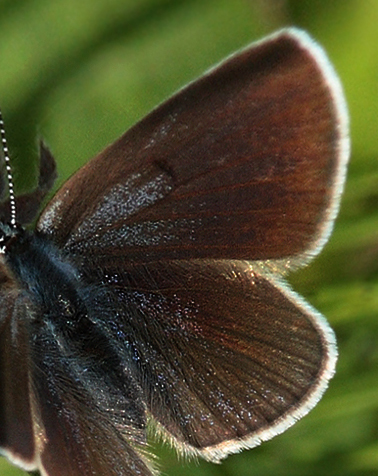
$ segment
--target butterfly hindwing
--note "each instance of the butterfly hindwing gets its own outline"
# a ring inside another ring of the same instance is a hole
[[[120,315],[113,329],[113,341],[132,349],[134,371],[145,392],[148,409],[168,439],[172,436],[179,449],[190,452],[200,452],[207,458],[215,460],[244,447],[250,447],[271,436],[273,427],[284,429],[309,410],[319,399],[334,368],[336,353],[333,334],[319,315],[291,291],[271,277],[243,262],[183,262],[157,263],[136,269],[129,274],[122,270],[112,274],[105,270],[108,283],[119,303]]]
[[[34,437],[33,415],[30,398],[30,364],[29,339],[27,321],[27,300],[21,294],[15,282],[1,264],[0,269],[0,279],[1,285],[0,300],[1,304],[0,309],[0,444],[1,452],[17,463],[21,463],[25,469],[32,469],[36,468],[35,460],[36,452]]]
[[[139,387],[123,365],[120,369],[110,345],[107,354],[101,342],[96,343],[96,333],[88,331],[86,336],[75,338],[61,326],[53,323],[65,320],[65,316],[60,313],[48,320],[44,314],[17,286],[4,269],[0,274],[2,285],[0,316],[0,443],[1,452],[25,470],[39,470],[42,476],[91,476],[95,475],[124,476],[153,476],[153,468],[143,453],[146,443],[146,412]]]
[[[129,377],[126,371],[119,370],[115,380],[117,362],[112,360],[113,368],[96,345],[93,333],[88,333],[88,340],[84,346],[67,337],[57,329],[49,328],[43,334],[39,328],[38,338],[33,340],[33,358],[34,362],[33,383],[34,398],[36,403],[35,419],[38,430],[36,437],[40,439],[40,467],[47,476],[91,476],[95,475],[124,476],[152,476],[154,472],[151,465],[143,455],[143,449],[146,445],[146,421],[144,404],[138,396],[138,388]],[[50,343],[47,350],[45,342]]]

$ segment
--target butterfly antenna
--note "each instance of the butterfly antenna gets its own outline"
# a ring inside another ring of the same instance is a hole
[[[11,167],[10,162],[9,152],[6,139],[4,123],[1,111],[0,109],[0,133],[2,145],[2,149],[3,153],[7,176],[9,194],[10,214],[10,224],[12,228],[16,228],[16,203],[14,191],[14,187],[12,171]]]

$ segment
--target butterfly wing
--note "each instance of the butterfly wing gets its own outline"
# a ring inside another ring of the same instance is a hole
[[[32,223],[38,215],[42,203],[45,198],[52,188],[57,176],[56,169],[56,163],[51,153],[44,143],[40,141],[40,155],[38,186],[33,191],[16,197],[16,201],[17,219],[20,224],[25,225]],[[3,173],[0,173],[0,216],[3,222],[10,222],[10,212],[11,208],[9,200],[2,200],[5,193],[5,178]]]
[[[86,348],[89,344],[79,346],[76,341],[48,325],[44,331],[33,332],[34,337],[32,346],[33,368],[32,377],[33,387],[35,437],[38,442],[38,468],[45,476],[122,476],[152,476],[154,472],[151,465],[143,455],[143,450],[146,446],[145,415],[145,407],[138,395],[138,391],[126,371],[114,381],[115,370],[98,351],[97,359],[93,357],[93,351]],[[90,347],[95,346],[95,341],[92,334]]]
[[[2,285],[0,315],[0,452],[26,471],[39,470],[42,476],[92,476],[96,475],[123,476],[153,476],[154,470],[143,454],[143,449],[146,445],[146,420],[144,403],[137,397],[138,389],[125,371],[113,384],[114,372],[108,364],[105,373],[102,368],[107,359],[90,359],[91,352],[80,353],[76,342],[43,319],[35,306],[2,268],[0,275]]]
[[[30,399],[30,380],[28,356],[28,335],[25,327],[27,307],[24,300],[20,294],[15,282],[7,272],[5,266],[1,263],[0,270],[0,277],[1,287],[0,300],[1,304],[0,309],[0,452],[16,463],[20,463],[26,469],[35,469],[35,455],[36,451],[33,434],[33,423]]]
[[[147,408],[158,428],[180,448],[216,460],[243,447],[250,447],[284,430],[315,405],[333,373],[336,357],[333,334],[321,316],[270,273],[301,264],[320,250],[330,231],[338,206],[348,155],[347,130],[343,98],[338,82],[322,51],[301,32],[289,30],[258,44],[222,64],[163,104],[78,172],[59,191],[38,220],[37,231],[50,237],[78,269],[84,282],[106,286],[117,309],[117,321],[109,323],[108,333],[133,376],[144,392]],[[247,263],[223,260],[251,260]]]
[[[133,270],[130,275],[118,269],[117,275],[107,274],[112,288],[124,310],[123,315],[112,328],[112,340],[122,348],[132,349],[134,371],[143,387],[148,407],[164,437],[171,440],[181,451],[198,453],[213,461],[246,447],[251,447],[283,431],[311,409],[319,399],[334,370],[336,351],[333,333],[320,315],[293,292],[262,269],[257,269],[245,262],[181,262],[156,263]]]
[[[39,221],[38,230],[50,235],[59,246],[64,246],[70,253],[96,256],[97,260],[127,256],[136,263],[164,259],[208,258],[255,260],[297,258],[297,263],[318,251],[328,236],[338,205],[348,153],[345,107],[339,83],[324,54],[305,34],[289,30],[258,44],[231,58],[171,98],[80,170],[65,184],[47,207]]]

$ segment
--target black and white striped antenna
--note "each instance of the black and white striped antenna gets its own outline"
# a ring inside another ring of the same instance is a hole
[[[14,187],[12,171],[11,167],[10,162],[9,152],[6,139],[4,123],[1,111],[0,109],[0,133],[5,166],[7,175],[8,187],[9,193],[10,215],[10,224],[13,229],[16,228],[16,203],[14,191]]]

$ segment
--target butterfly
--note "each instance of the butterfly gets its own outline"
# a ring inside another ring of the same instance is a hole
[[[57,192],[38,216],[39,206],[52,188],[56,177],[56,162],[47,147],[41,142],[38,186],[32,192],[15,198],[9,176],[9,199],[4,198],[10,161],[3,136],[7,167],[1,176],[0,239],[0,453],[26,471],[38,470],[43,476],[150,476],[157,472],[148,454],[147,431],[149,427],[185,455],[198,455],[215,462],[242,449],[254,447],[287,429],[316,405],[334,372],[337,355],[335,337],[325,318],[293,291],[285,281],[285,273],[304,265],[319,252],[329,237],[338,210],[349,154],[348,117],[341,85],[323,50],[305,33],[293,28],[280,31],[232,56],[167,100],[73,175]],[[28,226],[38,217],[35,227]]]

